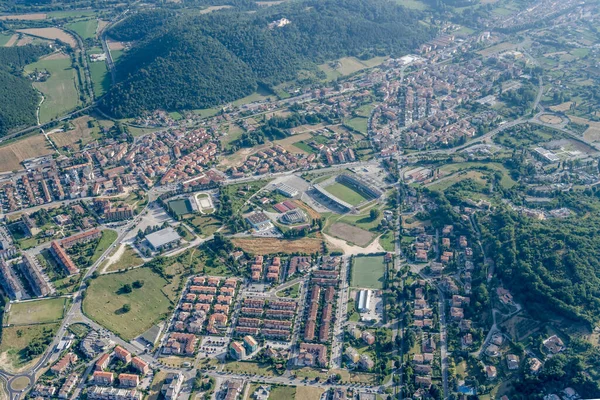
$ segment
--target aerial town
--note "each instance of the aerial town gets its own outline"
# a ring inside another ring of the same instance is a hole
[[[600,122],[598,88],[600,81],[600,4],[591,1],[499,0],[437,10],[425,0],[398,0],[399,5],[417,5],[437,34],[405,54],[371,58],[347,57],[319,65],[319,78],[282,82],[273,93],[230,102],[212,110],[146,110],[135,118],[114,119],[83,105],[50,128],[38,122],[38,130],[0,139],[0,278],[3,314],[0,347],[1,399],[181,400],[186,399],[264,400],[519,399],[569,400],[600,397],[599,244]],[[106,65],[109,80],[113,53],[132,51],[133,42],[107,40],[99,25],[93,54],[78,50],[89,65]],[[273,36],[295,25],[294,17],[277,14],[265,24]],[[91,19],[82,15],[51,28],[80,39],[76,26]],[[27,147],[33,137],[44,142],[45,154],[17,155],[15,142]],[[130,9],[92,14],[106,27],[127,16]],[[37,70],[28,77],[38,83],[50,78]],[[0,16],[0,37],[10,17],[8,11]],[[57,54],[68,44],[56,39]],[[176,1],[159,7],[188,7]]]

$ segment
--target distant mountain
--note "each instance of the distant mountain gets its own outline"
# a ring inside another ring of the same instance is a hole
[[[380,55],[400,55],[410,51],[431,37],[435,33],[418,22],[420,15],[386,0],[302,0],[261,9],[251,13],[237,9],[223,10],[215,13],[193,16],[162,11],[151,11],[135,14],[111,29],[109,35],[116,40],[137,42],[134,48],[123,57],[117,65],[118,81],[101,101],[101,108],[117,117],[131,117],[143,111],[160,108],[168,110],[207,108],[243,97],[253,92],[259,84],[273,85],[296,78],[299,70],[315,64],[345,56],[356,56],[364,59]],[[291,23],[281,27],[269,27],[270,22],[287,18]]]

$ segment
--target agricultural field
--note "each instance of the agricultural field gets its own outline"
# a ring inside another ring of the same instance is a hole
[[[336,197],[350,204],[355,206],[367,200],[363,195],[346,185],[338,182],[332,184],[325,187],[324,189],[331,194]]]
[[[257,255],[264,255],[274,253],[283,253],[287,254],[298,253],[303,253],[312,254],[323,251],[323,243],[321,239],[311,238],[305,238],[294,240],[285,240],[273,238],[235,238],[231,240],[235,246],[241,247],[245,251]]]
[[[333,236],[342,239],[347,242],[353,244],[363,247],[367,245],[372,241],[375,236],[374,234],[370,232],[360,228],[341,222],[335,222],[328,228],[327,232]]]
[[[106,62],[98,61],[96,62],[88,62],[88,66],[90,71],[93,89],[96,97],[100,97],[110,89],[111,83],[111,77],[106,66]]]
[[[28,21],[41,20],[46,19],[47,15],[48,14],[42,13],[32,13],[30,14],[8,15],[0,16],[0,20],[30,20]]]
[[[78,34],[82,39],[95,38],[96,30],[99,22],[95,19],[88,19],[67,24],[66,27],[71,30]]]
[[[82,305],[86,315],[116,333],[125,340],[130,340],[141,334],[167,315],[172,307],[172,303],[162,290],[169,282],[148,268],[140,268],[134,270],[101,276],[91,281]],[[121,290],[126,283],[130,285],[137,281],[144,281],[143,288],[133,289],[131,293],[125,293]],[[130,308],[128,312],[123,309],[124,304],[129,304]]]
[[[419,0],[395,0],[396,3],[403,6],[407,8],[418,10],[424,10],[429,8],[429,7],[426,3]]]
[[[22,33],[32,36],[50,40],[55,40],[57,39],[69,45],[74,48],[77,47],[77,43],[74,37],[70,34],[58,28],[53,27],[49,28],[42,28],[20,29],[16,31]]]
[[[580,117],[570,116],[571,121],[577,124],[584,125],[588,125],[588,128],[584,131],[583,135],[586,140],[593,141],[600,141],[600,122],[594,121]]]
[[[48,70],[51,76],[44,82],[34,82],[33,86],[43,94],[44,100],[40,107],[40,122],[44,123],[63,115],[72,110],[79,104],[79,93],[76,84],[77,78],[75,70],[71,68],[71,60],[66,56],[59,59],[42,59],[25,67],[25,71],[30,73],[37,69],[40,70]]]
[[[36,133],[35,134],[0,147],[0,172],[7,172],[22,169],[21,162],[27,159],[52,154],[54,151],[50,144],[43,135]]]
[[[10,306],[10,311],[8,314],[7,323],[11,325],[27,325],[54,322],[61,320],[63,317],[66,299],[61,297],[54,298],[16,303]]]
[[[386,267],[382,256],[365,256],[367,257],[358,256],[353,258],[352,274],[351,285],[352,287],[372,289],[382,289],[384,286],[385,271]]]
[[[74,146],[78,148],[100,138],[101,137],[100,128],[91,116],[84,116],[70,121],[70,123],[73,127],[73,129],[66,131],[53,133],[49,135],[51,139],[58,148],[61,148],[67,146]],[[90,123],[94,125],[91,129],[89,126]]]

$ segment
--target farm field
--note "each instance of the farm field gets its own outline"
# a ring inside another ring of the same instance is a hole
[[[360,228],[341,222],[334,222],[328,229],[328,233],[335,237],[342,239],[347,242],[363,247],[364,247],[372,241],[375,235],[370,232]]]
[[[37,20],[41,20],[46,19],[47,15],[48,14],[42,13],[32,13],[30,14],[26,14],[10,15],[0,16],[0,20],[32,20],[30,21]]]
[[[55,152],[43,135],[36,133],[35,134],[11,143],[4,146],[0,147],[0,172],[5,172],[22,169],[21,162],[27,159],[51,154]]]
[[[148,268],[140,268],[131,271],[101,276],[91,281],[83,302],[84,313],[100,324],[111,330],[126,340],[130,340],[144,332],[169,313],[172,304],[162,290],[169,282]],[[137,280],[144,281],[144,286],[140,289],[135,289],[130,293],[121,293],[121,288],[126,284],[131,284]],[[128,313],[123,310],[124,304],[129,304],[131,308]]]
[[[319,69],[325,73],[327,77],[327,80],[334,80],[340,77],[352,74],[353,73],[382,64],[387,59],[384,57],[377,57],[367,60],[360,60],[355,57],[346,57],[332,61],[319,65]]]
[[[354,257],[353,260],[351,287],[374,289],[382,289],[385,275],[385,265],[383,260],[383,256],[370,256],[366,257]]]
[[[95,19],[87,19],[89,20],[84,20],[71,23],[66,25],[67,28],[77,33],[81,38],[86,39],[95,37],[96,29],[98,25],[98,21]]]
[[[19,29],[16,31],[25,34],[32,36],[50,40],[55,40],[57,39],[69,45],[74,48],[77,47],[77,43],[74,37],[70,34],[58,28],[50,27],[52,28],[41,28]]]
[[[71,68],[71,63],[70,58],[66,57],[61,59],[42,59],[25,67],[26,72],[32,72],[36,69],[41,70],[47,69],[51,75],[45,82],[34,82],[33,86],[43,94],[45,98],[40,108],[40,123],[47,122],[68,112],[75,108],[79,102],[79,94],[76,85],[76,74],[75,70]]]
[[[332,184],[325,187],[324,189],[331,194],[344,201],[352,205],[357,205],[367,200],[366,198],[356,191],[349,187],[341,183],[337,182]]]
[[[18,326],[4,327],[2,330],[2,338],[0,344],[0,365],[10,372],[17,372],[34,363],[40,358],[38,357],[29,357],[26,352],[26,348],[32,341],[46,337],[53,337],[58,329],[59,323],[51,323],[49,324],[42,324],[26,326]]]
[[[583,135],[586,140],[595,141],[600,141],[600,122],[593,121],[580,117],[570,116],[571,121],[578,124],[583,125],[587,125],[589,126],[585,131]]]
[[[101,137],[100,130],[96,123],[93,128],[89,128],[88,123],[94,120],[88,116],[84,116],[70,121],[74,128],[74,129],[64,132],[51,133],[50,137],[57,147],[61,148],[65,146],[72,146],[78,144],[81,139],[81,145],[83,146]]]
[[[43,323],[56,322],[63,318],[64,310],[66,299],[59,297],[55,298],[17,303],[11,305],[7,322],[12,325],[26,325]]]
[[[245,251],[257,255],[264,255],[272,253],[282,253],[289,254],[298,252],[303,253],[308,253],[313,254],[317,252],[322,252],[323,248],[321,239],[311,238],[306,238],[294,240],[285,240],[273,238],[234,238],[232,240],[233,244],[240,247]]]
[[[89,62],[88,64],[90,72],[93,88],[96,97],[100,97],[110,89],[111,83],[111,78],[106,66],[106,63],[101,61],[95,62]]]
[[[6,45],[13,36],[12,32],[8,34],[0,34],[0,47],[2,47]]]

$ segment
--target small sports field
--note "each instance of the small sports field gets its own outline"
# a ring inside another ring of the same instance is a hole
[[[179,199],[168,202],[168,207],[178,216],[186,215],[187,214],[191,214],[193,211],[187,199]]]
[[[354,257],[353,261],[351,285],[352,287],[369,289],[381,289],[383,288],[385,273],[385,266],[383,256],[368,256],[364,257]]]

